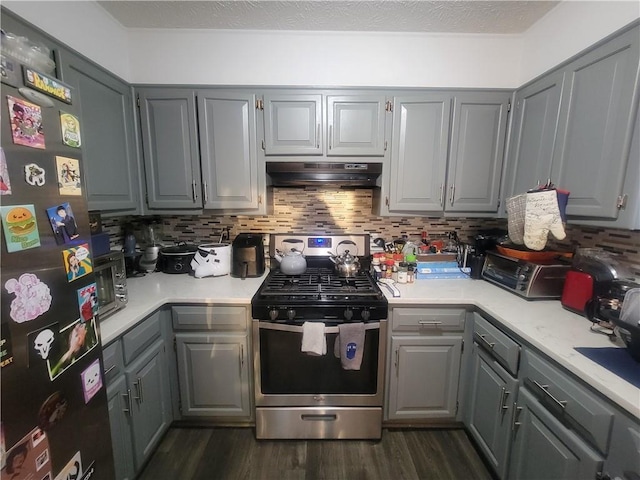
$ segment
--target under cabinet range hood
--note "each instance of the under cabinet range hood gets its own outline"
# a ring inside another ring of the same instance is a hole
[[[272,186],[281,187],[327,186],[349,187],[356,188],[375,187],[377,178],[382,174],[382,163],[349,163],[327,162],[266,162],[266,172],[270,178]]]

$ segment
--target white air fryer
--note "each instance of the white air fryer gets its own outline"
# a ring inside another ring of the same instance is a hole
[[[200,278],[210,276],[221,276],[230,274],[231,262],[231,245],[218,243],[216,244],[207,244],[199,245],[196,253],[190,264],[196,278]]]

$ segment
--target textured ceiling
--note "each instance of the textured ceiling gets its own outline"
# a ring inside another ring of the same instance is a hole
[[[437,32],[464,33],[488,33],[507,34],[523,32],[558,4],[558,1],[508,1],[458,0],[436,1],[404,1],[388,0],[366,1],[126,1],[110,0],[97,3],[125,27],[136,28],[168,28],[339,31]]]

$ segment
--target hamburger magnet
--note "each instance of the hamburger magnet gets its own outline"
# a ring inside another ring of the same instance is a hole
[[[33,205],[16,205],[14,206],[6,206],[0,207],[0,212],[2,216],[2,223],[8,252],[12,252],[35,248],[41,246],[40,241],[34,207]]]

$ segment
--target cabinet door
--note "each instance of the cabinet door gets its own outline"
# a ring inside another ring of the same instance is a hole
[[[546,76],[516,93],[514,115],[513,139],[509,157],[509,168],[512,173],[507,190],[507,197],[524,193],[533,188],[539,183],[543,184],[551,178],[551,167],[558,123],[558,119],[562,89],[563,72],[557,72]]]
[[[199,416],[226,417],[238,417],[247,418],[251,416],[250,404],[247,335],[215,335],[203,333],[201,334],[176,334],[177,355],[182,413],[184,417]]]
[[[633,129],[634,109],[637,104],[637,87],[639,68],[639,28],[637,27],[570,63],[566,69],[557,145],[554,157],[552,180],[560,187],[571,191],[566,211],[568,215],[607,218],[616,218],[618,213],[617,200],[621,193],[627,164],[630,158],[630,147]],[[631,152],[631,161],[638,161],[638,152]]]
[[[473,356],[471,397],[469,407],[468,429],[485,455],[485,459],[491,464],[499,478],[505,478],[508,461],[508,455],[511,442],[511,420],[513,411],[517,385],[517,381],[508,374],[498,363],[483,352],[475,343],[473,349]]]
[[[348,96],[327,96],[328,138],[327,156],[384,156],[386,148],[385,135],[385,97],[377,95],[368,95]]]
[[[158,444],[171,421],[170,395],[164,347],[164,340],[159,340],[126,369],[127,385],[133,395],[132,406],[132,417],[133,448],[136,470],[138,471]]]
[[[442,211],[447,158],[451,96],[444,94],[426,94],[422,95],[394,97],[394,107],[389,198],[389,211]]]
[[[391,342],[389,408],[389,419],[416,419],[441,418],[454,419],[456,415],[456,408],[462,344],[462,336],[418,337],[399,337],[393,336]]]
[[[123,375],[107,386],[107,396],[109,416],[115,467],[116,479],[121,480],[133,479],[135,474],[134,468],[131,431],[131,414],[130,391],[126,385],[125,376]]]
[[[140,213],[140,187],[139,164],[135,139],[133,94],[130,86],[116,77],[86,60],[64,50],[59,54],[63,80],[75,89],[74,103],[79,103],[81,127],[81,146],[85,170],[85,176],[89,209],[119,212],[130,214]]]
[[[226,92],[222,90],[201,90],[197,92],[202,166],[204,207],[212,209],[257,209],[259,205],[258,176],[258,166],[256,146],[256,118],[255,95],[246,93]]]
[[[519,389],[514,426],[515,431],[509,470],[509,478],[515,480],[523,479],[570,480],[577,480],[598,478],[597,473],[602,471],[603,459],[573,432],[565,427],[540,405],[526,389]]]
[[[200,165],[198,145],[195,91],[188,89],[156,88],[137,89],[138,94],[147,191],[147,204],[150,209],[193,209],[202,208],[200,177]]]
[[[509,101],[511,95],[507,92],[472,92],[456,95],[454,100],[450,155],[447,179],[447,190],[445,210],[451,212],[497,212],[504,151]]]
[[[310,94],[287,95],[283,94],[265,94],[264,99],[264,147],[265,155],[323,155],[322,130],[322,96]]]

